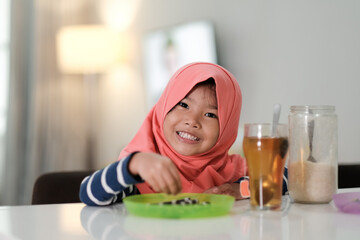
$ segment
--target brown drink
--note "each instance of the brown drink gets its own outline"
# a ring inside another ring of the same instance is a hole
[[[250,180],[250,202],[252,209],[269,209],[273,210],[280,209],[281,205],[282,192],[283,176],[286,153],[287,155],[288,143],[286,133],[282,134],[278,134],[273,137],[269,136],[272,134],[265,134],[265,129],[260,127],[261,134],[254,134],[258,136],[251,136],[253,134],[245,129],[245,136],[243,142],[243,150],[247,161]],[[279,135],[285,135],[283,136],[277,136]]]

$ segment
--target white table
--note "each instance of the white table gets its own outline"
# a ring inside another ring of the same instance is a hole
[[[81,203],[73,204],[64,204],[0,207],[0,239],[34,239],[38,240],[45,239],[145,239],[204,239],[208,240],[215,239],[288,239],[325,240],[339,239],[343,240],[360,239],[360,215],[346,214],[340,212],[331,204],[319,204],[311,205],[291,203],[289,207],[280,212],[270,212],[258,213],[250,211],[248,200],[236,201],[230,214],[223,217],[200,219],[186,219],[182,220],[170,219],[156,219],[135,217],[128,214],[123,204],[106,207],[88,207]],[[289,198],[284,196],[284,204],[289,203]],[[360,191],[360,188],[355,188],[350,191]]]

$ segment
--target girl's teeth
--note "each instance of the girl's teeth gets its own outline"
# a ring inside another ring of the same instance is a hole
[[[198,138],[187,133],[182,132],[178,132],[178,135],[183,138],[186,139],[194,141],[199,141],[199,138]]]

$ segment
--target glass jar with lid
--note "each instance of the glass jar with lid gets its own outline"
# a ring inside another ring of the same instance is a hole
[[[337,169],[338,165],[337,156],[337,117],[334,106],[322,105],[318,106],[291,106],[289,117],[289,140],[290,144],[289,151],[288,177],[289,181],[289,192],[290,196],[295,202],[310,203],[327,203],[331,201],[332,195],[336,193],[337,187]]]

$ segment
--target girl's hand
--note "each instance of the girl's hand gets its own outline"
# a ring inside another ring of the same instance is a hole
[[[182,188],[179,174],[177,168],[170,158],[154,153],[145,153],[139,152],[134,155],[130,161],[129,165],[129,169],[130,173],[134,175],[139,175],[143,179],[157,192],[161,192],[169,194],[175,194],[180,193]]]
[[[213,187],[205,191],[204,192],[204,193],[213,194],[221,194],[228,195],[232,196],[236,198],[236,200],[243,199],[241,196],[240,191],[240,187],[239,183],[233,183],[231,184],[227,183],[222,185]]]

